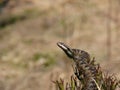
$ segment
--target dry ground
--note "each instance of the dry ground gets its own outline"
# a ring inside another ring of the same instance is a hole
[[[120,33],[120,15],[117,10],[120,3],[117,3],[117,0],[113,2],[113,6],[112,17],[108,16],[108,4],[107,0],[91,0],[93,1],[87,0],[54,0],[33,0],[35,1],[28,0],[25,2],[21,0],[17,0],[20,2],[16,2],[14,0],[8,4],[8,5],[4,10],[3,14],[12,14],[13,16],[17,14],[29,11],[28,18],[23,20],[17,21],[12,24],[8,25],[3,28],[0,28],[0,86],[0,90],[55,90],[55,85],[51,82],[59,78],[70,78],[73,72],[71,67],[72,63],[72,60],[70,61],[57,46],[56,44],[59,40],[68,44],[72,47],[82,49],[88,51],[91,55],[91,57],[96,57],[97,63],[100,63],[104,70],[110,73],[114,73],[119,79],[120,75],[120,55],[119,57],[120,49],[120,37],[119,39]],[[107,60],[107,54],[106,50],[107,50],[106,42],[107,32],[106,33],[107,27],[107,21],[111,22],[112,36],[112,56],[111,61]],[[116,23],[116,19],[118,20]]]

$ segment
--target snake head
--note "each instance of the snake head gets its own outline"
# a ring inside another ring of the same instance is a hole
[[[62,49],[69,58],[73,58],[74,54],[72,49],[68,48],[70,47],[61,42],[59,42],[57,43],[58,47],[60,47]]]
[[[68,57],[73,59],[74,60],[82,60],[86,62],[90,62],[90,55],[85,51],[78,49],[73,49],[68,46],[65,44],[61,42],[58,42],[57,44],[65,53]]]

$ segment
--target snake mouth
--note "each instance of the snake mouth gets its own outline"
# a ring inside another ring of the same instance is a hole
[[[62,42],[58,42],[57,45],[63,50],[69,50],[69,47],[63,43]]]
[[[59,42],[57,43],[58,47],[60,47],[67,55],[68,56],[71,58],[73,57],[73,54],[72,49],[68,48],[70,47],[61,42]]]

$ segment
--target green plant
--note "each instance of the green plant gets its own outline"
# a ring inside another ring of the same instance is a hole
[[[44,66],[47,67],[52,65],[56,63],[55,62],[54,55],[48,53],[42,54],[44,53],[35,53],[33,56],[32,60],[36,61],[35,62],[41,59],[41,58],[45,59]]]
[[[94,57],[91,61],[90,56],[88,52],[77,49],[73,49],[69,47],[63,43],[62,42],[58,42],[57,44],[67,55],[69,57],[73,59],[75,63],[75,66],[73,67],[74,73],[76,77],[74,79],[72,76],[70,83],[66,84],[65,86],[64,81],[65,80],[60,79],[60,81],[55,81],[56,84],[59,90],[117,90],[115,89],[119,88],[120,83],[119,79],[118,81],[114,75],[112,75],[106,74],[102,72],[100,65],[95,63],[95,59]],[[78,79],[75,79],[76,78]]]

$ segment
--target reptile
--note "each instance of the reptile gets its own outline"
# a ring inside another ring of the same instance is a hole
[[[60,47],[62,49],[69,58],[73,59],[73,62],[74,60],[76,66],[75,69],[75,74],[79,80],[83,83],[85,83],[82,85],[84,85],[82,90],[99,90],[96,80],[97,74],[97,67],[98,69],[97,65],[93,65],[92,61],[90,60],[90,56],[88,52],[84,51],[85,50],[75,49],[71,48],[62,42],[58,42],[57,44],[59,48]]]

